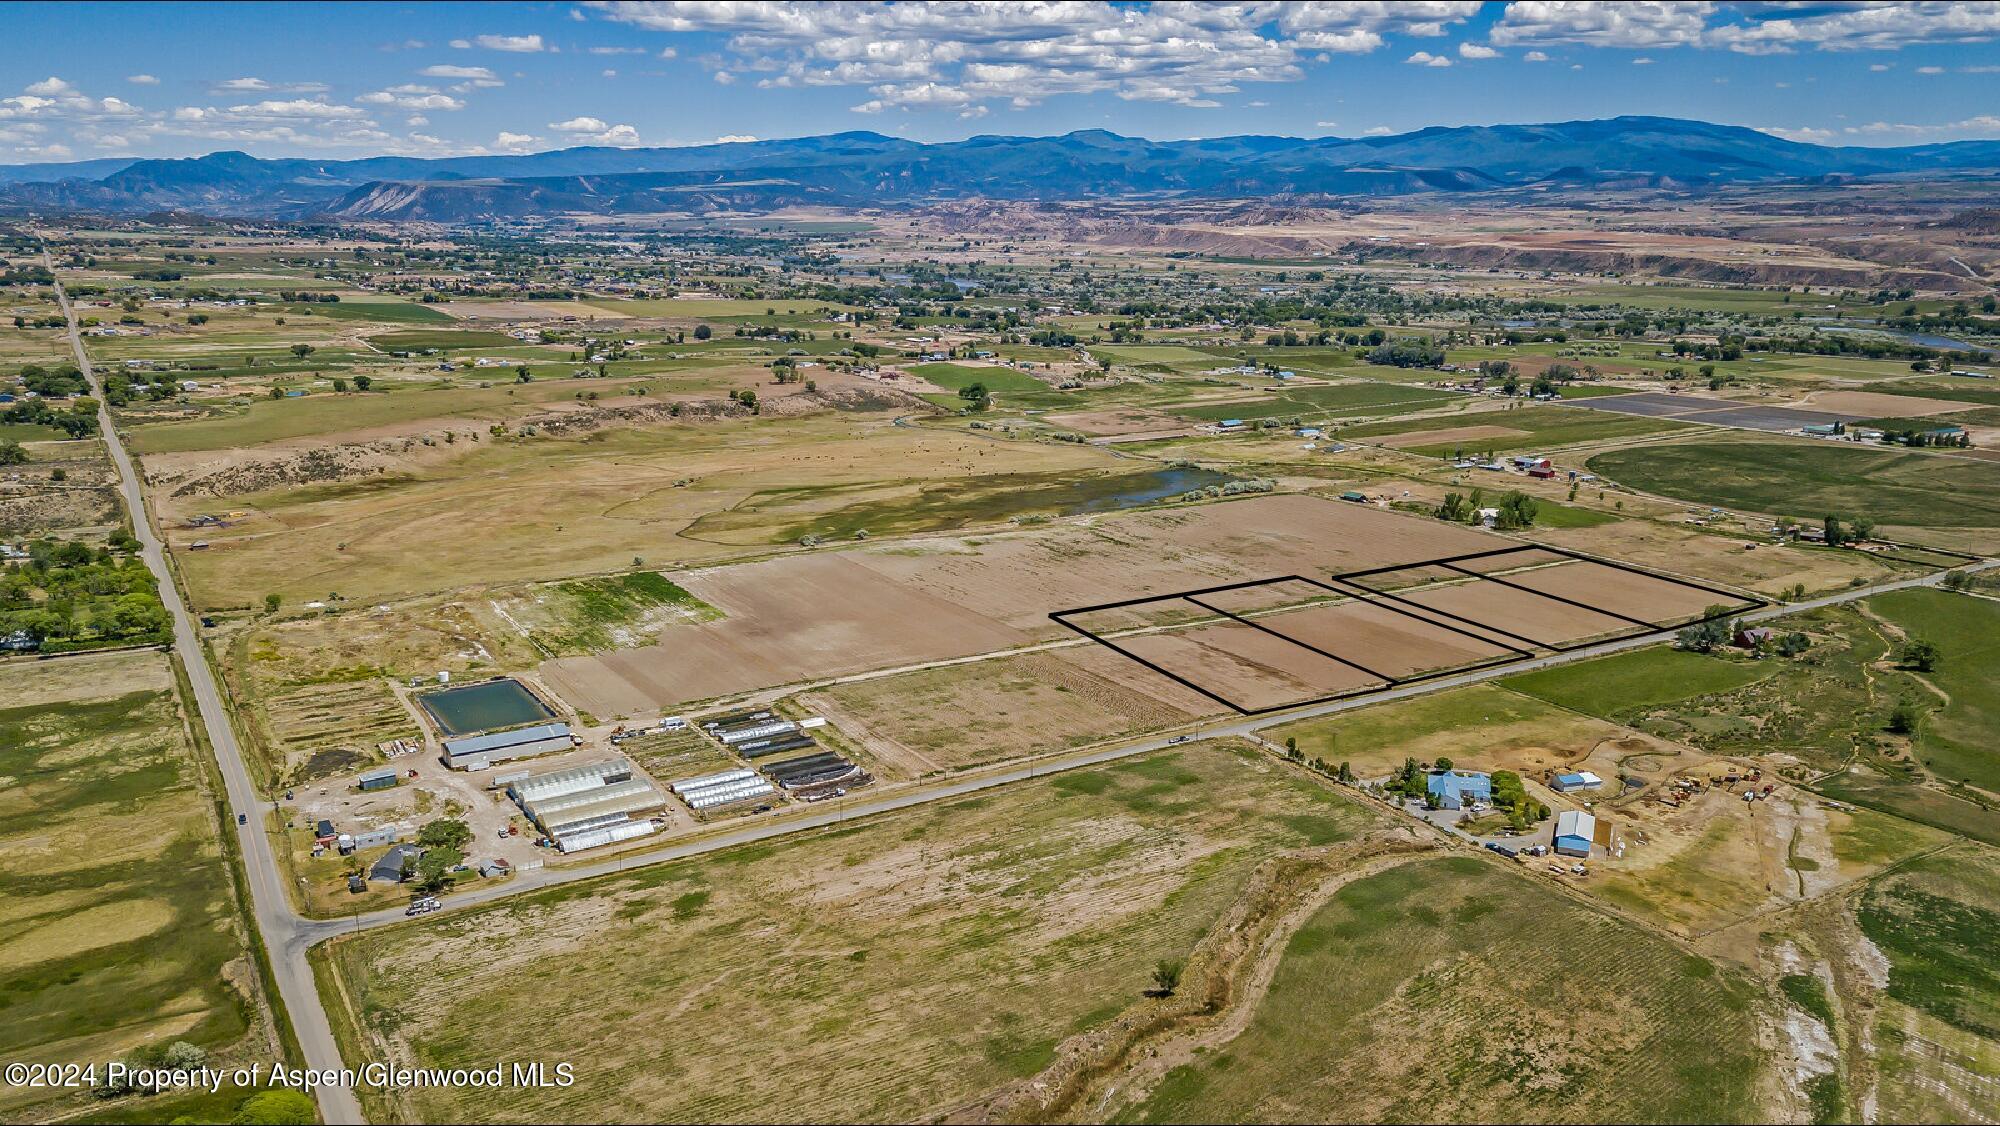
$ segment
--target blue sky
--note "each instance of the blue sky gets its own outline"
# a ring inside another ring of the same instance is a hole
[[[4,23],[14,45],[0,61],[0,162],[190,155],[231,148],[266,156],[446,155],[535,151],[578,144],[675,145],[868,129],[921,140],[1103,128],[1158,139],[1252,133],[1355,136],[1439,125],[1545,121],[1635,113],[1702,118],[1823,143],[1883,145],[2000,137],[2000,3],[1487,3],[1435,0],[1423,3],[731,3],[7,4]]]

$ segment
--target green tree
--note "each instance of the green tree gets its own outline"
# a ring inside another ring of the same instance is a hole
[[[309,344],[299,343],[291,346],[289,350],[297,359],[302,359],[316,351],[315,347]]]
[[[1727,644],[1731,636],[1728,624],[1720,619],[1698,623],[1684,628],[1677,633],[1677,641],[1684,650],[1700,653],[1711,653]]]
[[[462,853],[473,841],[473,832],[464,821],[450,818],[440,818],[427,823],[419,832],[415,843],[427,849],[450,849]]]
[[[1476,516],[1476,512],[1468,502],[1465,496],[1456,491],[1446,493],[1441,503],[1434,511],[1434,515],[1441,520],[1457,523],[1470,523]]]
[[[317,1107],[310,1095],[294,1088],[281,1087],[257,1092],[244,1101],[232,1121],[235,1126],[308,1126],[318,1121]]]
[[[1903,645],[1899,652],[1899,662],[1903,667],[1926,673],[1934,671],[1943,655],[1936,643],[1921,639],[1912,639]]]
[[[456,850],[447,848],[434,848],[424,853],[417,861],[415,868],[415,880],[420,891],[435,892],[449,886],[451,869],[463,861],[463,855]]]
[[[1532,526],[1538,514],[1538,502],[1526,494],[1517,490],[1508,492],[1499,501],[1495,527],[1500,530],[1514,530]]]
[[[712,329],[706,324],[698,324],[695,328],[693,332],[694,339],[698,341],[705,341],[710,339],[712,335]]]
[[[0,443],[0,466],[18,466],[26,464],[30,460],[27,452],[23,446],[17,441],[8,440]]]
[[[365,374],[359,374],[354,377],[354,385],[358,391],[366,392],[370,390],[372,386],[373,380],[372,376]]]
[[[282,604],[282,595],[275,593],[268,593],[264,598],[264,605],[267,613],[276,613]]]
[[[1892,710],[1888,718],[1887,727],[1890,732],[1914,737],[1919,733],[1924,719],[1923,708],[1910,698],[1903,698]]]
[[[1152,971],[1152,977],[1156,993],[1161,996],[1171,996],[1176,992],[1183,976],[1185,966],[1183,961],[1174,959],[1162,959],[1155,964]]]
[[[977,412],[983,412],[989,408],[991,400],[990,393],[983,383],[975,382],[960,389],[957,393],[958,397],[967,402],[967,409]]]

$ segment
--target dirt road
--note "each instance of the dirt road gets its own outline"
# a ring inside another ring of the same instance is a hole
[[[131,457],[116,435],[111,407],[81,343],[78,320],[66,292],[58,280],[55,289],[67,323],[68,338],[76,361],[99,404],[99,420],[106,447],[116,467],[122,492],[144,560],[157,581],[160,597],[171,618],[175,650],[188,675],[202,723],[224,779],[229,811],[248,821],[234,830],[246,866],[254,920],[267,945],[274,981],[304,1053],[304,1065],[315,1070],[340,1069],[341,1057],[303,952],[309,943],[300,944],[305,921],[293,910],[286,894],[283,874],[263,827],[265,806],[252,783],[219,688],[147,511],[143,486]],[[323,1086],[315,1091],[322,1118],[329,1124],[363,1123],[360,1105],[349,1088]],[[42,260],[53,273],[55,265],[45,250]]]

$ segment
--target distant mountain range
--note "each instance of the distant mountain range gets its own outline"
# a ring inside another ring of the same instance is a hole
[[[215,215],[452,223],[570,213],[604,214],[770,208],[793,205],[904,206],[962,198],[1065,200],[1152,195],[1223,199],[1485,193],[1526,190],[1648,188],[1689,191],[1747,182],[1866,176],[2000,174],[2000,141],[1971,141],[1898,148],[1832,147],[1789,141],[1752,129],[1670,118],[1623,117],[1549,124],[1429,128],[1395,136],[1312,139],[1254,136],[1158,142],[1093,129],[1052,137],[983,136],[931,145],[868,132],[690,147],[638,149],[579,147],[526,155],[431,159],[383,157],[341,161],[256,158],[238,151],[195,158],[0,166],[0,208],[115,212],[192,211]]]

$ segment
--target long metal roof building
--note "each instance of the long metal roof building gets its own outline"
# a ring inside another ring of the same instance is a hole
[[[547,800],[565,795],[601,788],[606,785],[627,780],[634,775],[628,760],[614,757],[523,778],[515,781],[508,788],[511,797],[524,804]]]
[[[570,731],[566,723],[556,722],[507,731],[485,733],[445,740],[443,746],[448,765],[461,769],[480,769],[494,762],[568,748],[572,745]]]

